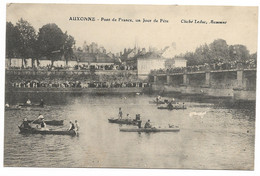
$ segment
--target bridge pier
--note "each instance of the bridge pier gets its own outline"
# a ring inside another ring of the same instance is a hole
[[[154,76],[154,83],[156,84],[158,81],[158,77],[156,76]]]
[[[172,83],[172,77],[169,75],[167,75],[167,83],[168,85]]]
[[[189,82],[187,74],[185,74],[187,73],[183,74],[183,83],[184,85],[188,85]]]
[[[210,86],[211,76],[210,72],[206,72],[205,75],[205,85]]]
[[[242,70],[238,70],[237,73],[237,84],[238,88],[243,88],[244,76],[244,71]]]

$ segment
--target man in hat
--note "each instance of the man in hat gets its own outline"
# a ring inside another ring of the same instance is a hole
[[[44,102],[42,98],[40,101],[40,106],[43,107],[44,107]]]
[[[150,120],[148,120],[145,124],[144,128],[152,128],[151,123],[150,125]]]
[[[70,122],[70,126],[68,130],[68,131],[75,130],[75,126],[71,120],[70,120],[69,124]]]
[[[40,112],[38,118],[39,120],[43,120],[44,118],[44,117]]]
[[[42,119],[41,125],[42,126],[40,127],[45,129],[46,128],[46,124],[44,119]]]
[[[31,102],[29,98],[26,102],[27,105],[31,105]]]
[[[121,106],[119,109],[119,115],[118,113],[119,119],[122,119],[123,113],[121,109]]]
[[[79,124],[77,120],[75,120],[75,130],[78,131],[79,131]]]
[[[31,127],[28,121],[27,122],[27,118],[24,118],[23,123],[22,122],[21,127],[28,129],[32,128]]]

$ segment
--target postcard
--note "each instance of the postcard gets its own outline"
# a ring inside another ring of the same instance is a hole
[[[83,168],[117,168],[225,170],[255,170],[255,145],[256,91],[258,16],[258,7],[240,6],[196,6],[162,5],[114,5],[74,4],[45,4],[11,3],[6,5],[5,99],[4,128],[4,167]]]

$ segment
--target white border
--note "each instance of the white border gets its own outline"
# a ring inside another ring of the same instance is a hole
[[[141,4],[164,5],[214,5],[237,6],[260,6],[260,0],[218,0],[211,2],[204,0],[162,0],[158,1],[154,0],[127,0],[125,1],[113,0],[44,0],[34,1],[36,0],[0,0],[0,13],[1,11],[0,20],[0,52],[0,59],[1,57],[0,66],[1,71],[0,78],[1,81],[0,86],[0,91],[2,96],[0,96],[0,109],[1,113],[0,122],[0,175],[17,175],[21,176],[26,175],[35,175],[39,176],[44,175],[44,176],[55,175],[71,176],[76,175],[84,176],[88,175],[105,175],[122,176],[122,174],[129,176],[132,175],[141,175],[158,176],[156,175],[164,176],[171,175],[192,176],[196,175],[209,176],[207,175],[216,176],[220,176],[224,175],[233,176],[245,176],[260,175],[260,165],[259,158],[260,154],[259,149],[260,148],[259,141],[260,141],[259,136],[259,120],[257,117],[259,114],[259,101],[257,101],[256,115],[256,130],[255,137],[256,135],[255,152],[255,171],[226,171],[220,170],[216,171],[208,170],[184,170],[162,169],[92,169],[84,168],[62,169],[36,168],[3,168],[3,164],[4,124],[4,82],[5,74],[4,76],[5,58],[5,36],[6,14],[6,8],[5,10],[6,3],[50,3],[83,4]],[[259,37],[259,26],[258,29],[258,53],[259,51]],[[258,79],[257,84],[258,89],[260,88],[259,81]],[[257,91],[257,100],[259,100],[259,94]],[[258,25],[259,23],[259,12],[258,14]],[[259,78],[259,71],[257,74],[257,78]],[[258,64],[259,66],[259,59]]]

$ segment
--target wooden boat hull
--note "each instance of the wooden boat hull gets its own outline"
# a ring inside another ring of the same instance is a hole
[[[172,108],[164,107],[160,106],[162,107],[157,107],[157,109],[162,109],[175,110],[173,109],[177,110],[182,109],[188,109],[185,107],[180,107],[176,106]]]
[[[181,130],[178,128],[120,128],[120,131],[123,132],[144,132],[148,133],[153,132],[178,132]]]
[[[17,110],[21,110],[21,108],[13,107],[8,107],[10,108],[6,107],[5,106],[5,111]]]
[[[36,107],[43,108],[45,106],[38,104],[19,104],[20,107],[34,107],[32,108]]]
[[[153,101],[149,101],[150,104],[165,104],[165,102],[164,101],[160,101],[156,102],[154,99]]]
[[[47,125],[58,126],[62,126],[63,124],[63,120],[48,120],[50,121],[46,120],[44,121],[46,124]],[[32,123],[35,124],[39,124],[43,121],[40,120],[36,120]],[[30,123],[34,120],[28,120],[29,124]]]
[[[77,134],[74,130],[66,131],[49,130],[42,130],[34,128],[29,129],[23,128],[19,126],[18,126],[20,130],[20,133],[25,134],[35,134],[50,135],[66,135],[75,136]]]
[[[137,121],[130,119],[116,119],[110,118],[112,119],[108,119],[109,123],[126,124],[129,125],[137,125]]]

